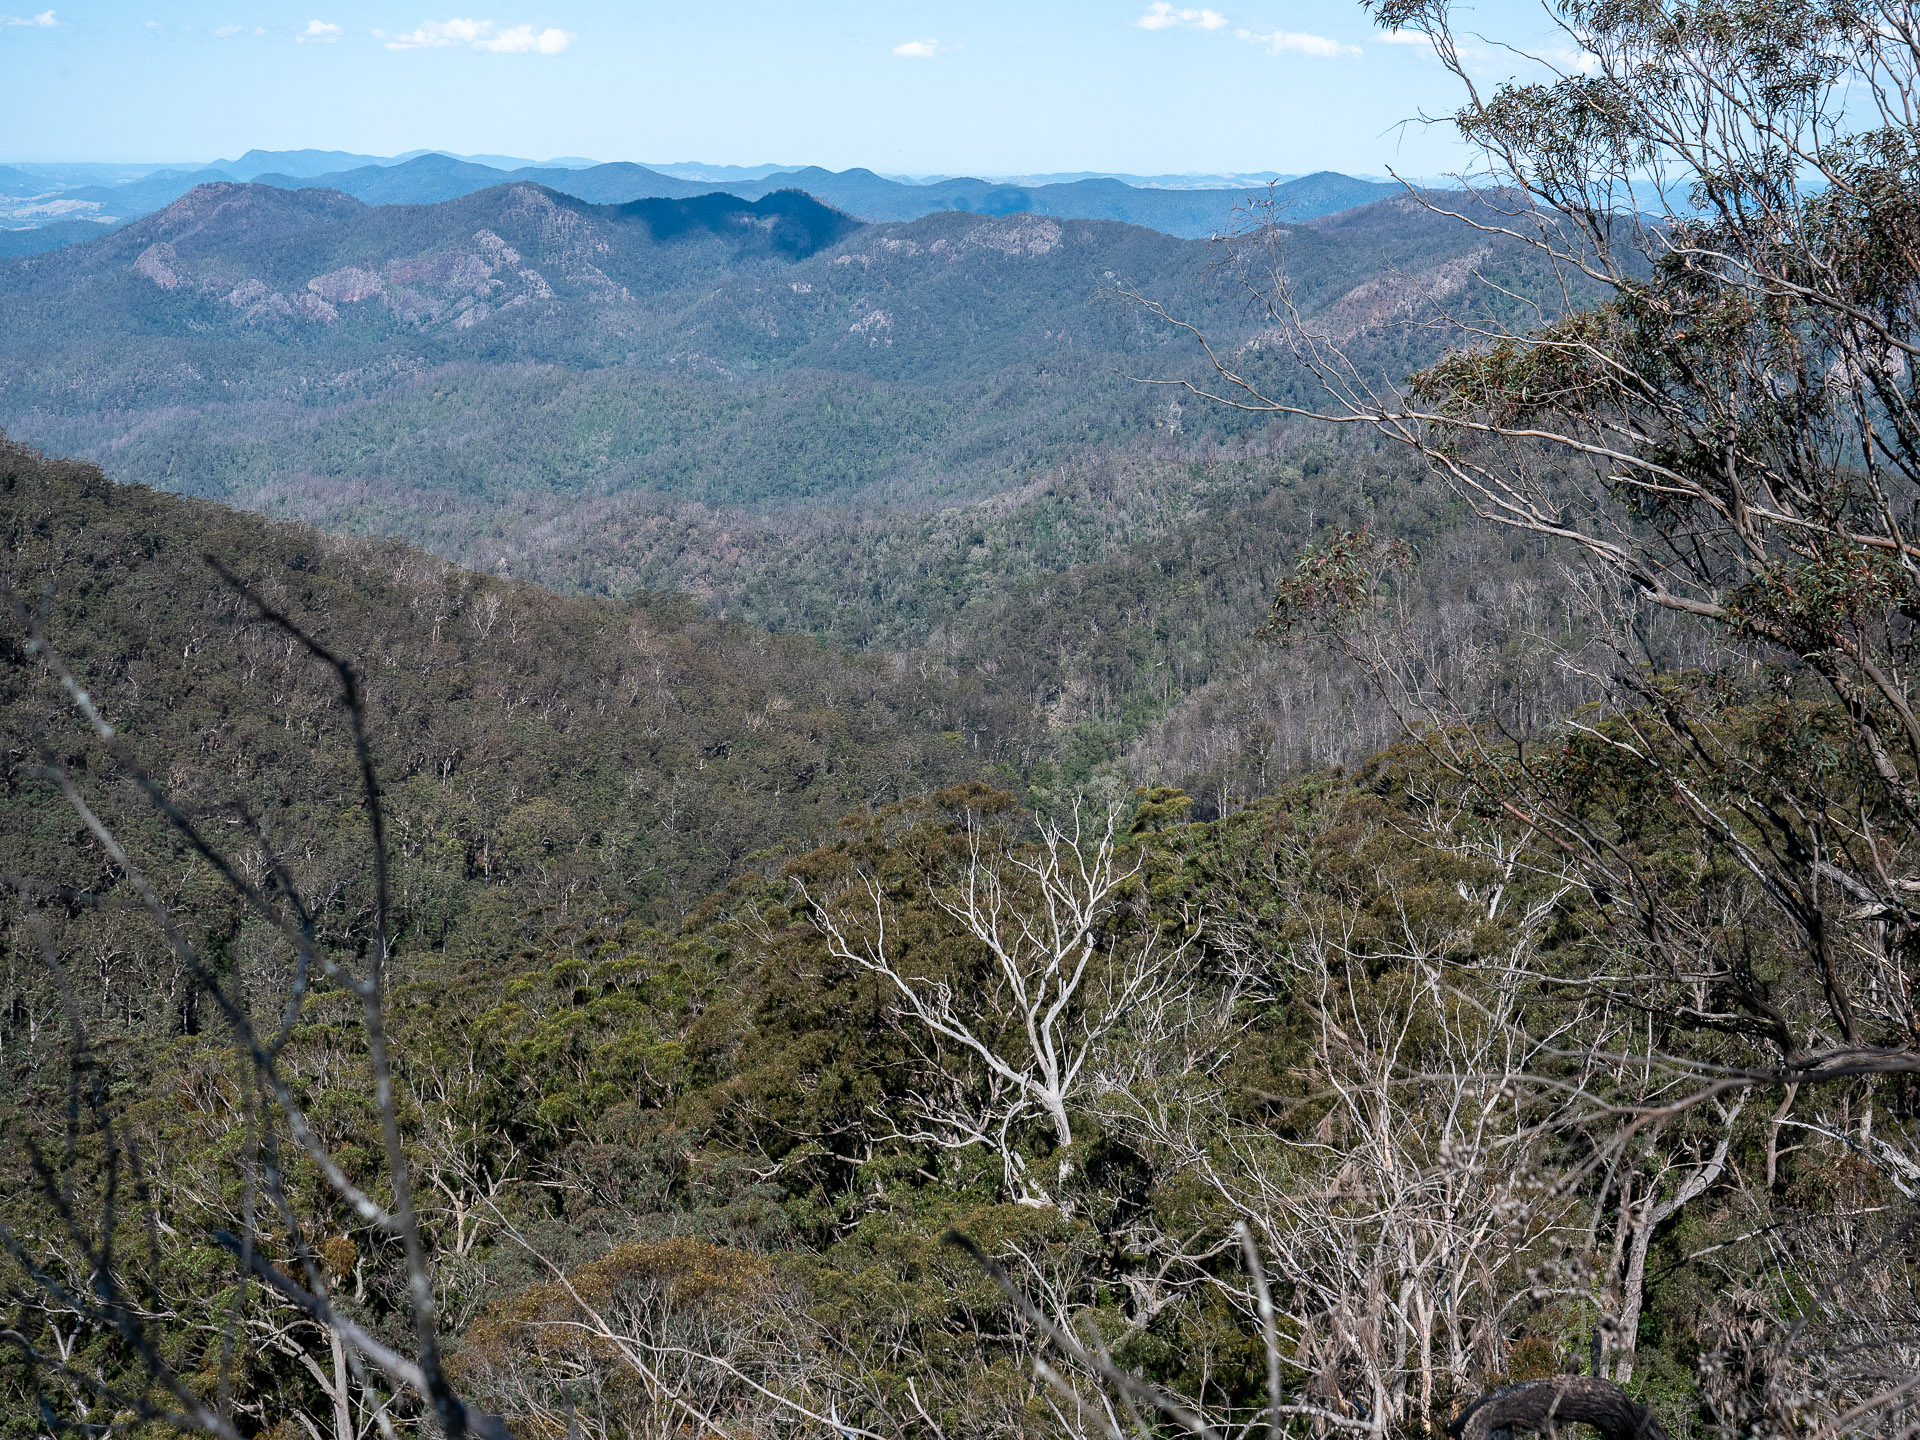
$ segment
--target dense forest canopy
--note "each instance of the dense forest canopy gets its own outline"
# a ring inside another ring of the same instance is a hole
[[[1561,587],[1538,547],[1484,546],[1413,467],[1375,445],[1350,451],[1176,402],[1126,378],[1180,360],[1175,338],[1127,306],[1117,285],[1150,286],[1255,335],[1254,357],[1281,378],[1300,367],[1257,341],[1267,328],[1208,246],[1120,226],[951,214],[863,228],[800,196],[596,206],[518,185],[433,206],[367,207],[327,191],[210,185],[109,240],[23,263],[0,279],[0,419],[20,438],[103,462],[114,475],[344,531],[404,537],[472,568],[583,595],[690,592],[707,613],[890,653],[1008,699],[1014,710],[968,736],[984,757],[1081,776],[1132,751],[1132,775],[1192,787],[1211,808],[1264,790],[1291,765],[1360,761],[1397,731],[1362,685],[1250,643],[1273,583],[1305,542],[1376,512],[1434,556],[1420,610],[1456,655],[1507,651],[1516,625],[1540,623]],[[1547,277],[1528,254],[1402,199],[1286,229],[1320,311],[1390,368],[1438,354],[1421,325],[1434,299],[1499,307]],[[1516,666],[1498,658],[1472,684],[1512,691]]]
[[[903,224],[861,226],[799,194],[599,207],[523,183],[429,206],[367,206],[332,192],[212,184],[105,240],[0,265],[0,421],[19,439],[111,464],[120,477],[283,511],[363,488],[387,511],[363,522],[469,559],[506,515],[541,514],[556,500],[668,497],[714,505],[872,504],[982,495],[1024,485],[1093,445],[1181,432],[1194,441],[1239,433],[1221,417],[1166,412],[1165,399],[1125,381],[1176,352],[1175,338],[1115,298],[1122,283],[1189,298],[1202,317],[1239,325],[1245,298],[1202,243],[1112,223],[946,213]],[[1498,260],[1469,228],[1395,201],[1289,230],[1319,307],[1369,339],[1385,365],[1404,365],[1409,332],[1388,322],[1420,309],[1431,280],[1461,299],[1539,288],[1524,250],[1509,245]],[[1457,273],[1462,255],[1478,255],[1489,284]]]
[[[27,1167],[40,1117],[55,1118],[74,1027],[117,1057],[113,1122],[81,1125],[82,1151],[125,1136],[162,1233],[192,1241],[139,1261],[148,1310],[189,1316],[233,1301],[217,1235],[237,1232],[245,1194],[209,1181],[228,1163],[250,1090],[206,987],[266,1018],[289,983],[287,941],[205,872],[141,801],[142,769],[226,845],[236,836],[288,893],[316,894],[315,943],[346,957],[365,952],[372,915],[350,741],[327,671],[201,564],[206,551],[333,646],[360,644],[392,846],[388,1025],[439,1310],[461,1341],[448,1364],[475,1401],[526,1419],[586,1407],[591,1424],[622,1434],[706,1373],[649,1393],[606,1371],[603,1343],[554,1350],[537,1324],[588,1296],[602,1318],[659,1315],[668,1349],[689,1339],[752,1366],[747,1378],[825,1408],[929,1406],[945,1425],[1023,1429],[1041,1422],[1021,1358],[988,1337],[1013,1314],[977,1268],[937,1240],[951,1222],[981,1242],[1027,1247],[1054,1280],[1154,1320],[1119,1352],[1153,1374],[1232,1404],[1211,1372],[1246,1359],[1191,1342],[1224,1319],[1195,1277],[1129,1271],[1162,1224],[1227,1223],[1237,1201],[1151,1180],[1199,1137],[1177,1132],[1136,1135],[1114,1062],[1221,1095],[1292,1087],[1282,1057],[1307,1041],[1259,956],[1309,938],[1328,918],[1412,901],[1436,946],[1505,944],[1469,887],[1498,883],[1466,859],[1439,875],[1403,846],[1405,779],[1309,783],[1213,826],[1190,826],[1187,797],[1156,790],[1120,811],[1093,891],[1101,944],[1059,1039],[1082,1060],[1061,1087],[1065,1133],[955,1051],[900,1023],[888,974],[867,964],[873,894],[901,939],[877,952],[916,993],[993,997],[967,1027],[993,1053],[1019,1056],[1013,993],[993,978],[962,896],[987,873],[1019,904],[1072,876],[1040,867],[1013,797],[967,776],[965,752],[901,718],[946,690],[675,609],[561,601],[524,586],[462,575],[408,551],[340,545],[193,502],[107,485],[95,472],[8,452],[12,589],[126,747],[90,743],[55,675],[21,663],[7,723],[23,742],[11,769],[14,866],[35,868],[9,959],[11,1112]],[[164,1357],[191,1388],[225,1368],[237,1413],[368,1416],[369,1393],[317,1328],[253,1295],[237,1363],[206,1326],[186,1324]],[[273,1060],[355,1184],[377,1183],[349,982],[320,983]],[[302,1181],[314,1262],[374,1335],[404,1343],[406,1258]],[[707,855],[729,794],[742,793],[738,824],[799,836],[818,797],[867,807],[829,850],[716,854],[739,878],[702,904],[682,899],[712,868],[669,888],[635,861]],[[86,830],[58,829],[60,779],[76,785],[190,930],[202,975],[112,898],[116,867]],[[580,761],[651,741],[639,775],[586,771]],[[32,1173],[20,1170],[10,1234],[38,1235]],[[775,704],[785,646],[815,707]],[[110,1330],[85,1355],[123,1385],[131,1374]],[[1029,1170],[1029,1131],[1045,1178],[1008,1190],[1008,1164]],[[93,958],[48,975],[34,933],[60,953]],[[998,1153],[966,1138],[983,1119],[998,1127]],[[837,1358],[864,1354],[855,1392]],[[740,727],[702,732],[702,710]]]
[[[1910,675],[1919,593],[1918,17],[1910,3],[1562,0],[1553,12],[1584,60],[1572,72],[1488,88],[1445,0],[1392,0],[1374,18],[1426,38],[1465,96],[1451,122],[1486,162],[1464,192],[1406,196],[1300,226],[1272,216],[1216,250],[1101,222],[950,214],[865,226],[799,195],[597,206],[522,184],[422,207],[371,207],[329,191],[211,185],[115,236],[0,267],[3,417],[87,460],[0,445],[5,629],[0,1434],[295,1436],[1320,1436],[1908,1436],[1920,1367],[1914,1226],[1920,736]],[[349,538],[220,504],[321,519]]]

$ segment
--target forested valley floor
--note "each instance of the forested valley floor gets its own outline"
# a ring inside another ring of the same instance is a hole
[[[1027,1434],[1082,1426],[1033,1380],[1036,1338],[974,1261],[941,1240],[953,1228],[1008,1260],[1143,1376],[1220,1408],[1256,1404],[1264,1363],[1236,1316],[1236,1219],[1290,1216],[1304,1276],[1395,1214],[1410,1248],[1367,1258],[1354,1300],[1425,1264],[1478,1266],[1459,1299],[1460,1349],[1396,1371],[1436,1425],[1483,1384],[1557,1371],[1613,1299],[1532,1280],[1622,1227],[1645,1251],[1638,1386],[1683,1434],[1702,1307],[1746,1256],[1738,1236],[1866,1200],[1868,1177],[1780,1159],[1777,1129],[1715,1163],[1778,1168],[1771,1190],[1732,1189],[1670,1234],[1518,1203],[1531,1148],[1599,1145],[1606,1119],[1568,1105],[1550,1139],[1522,1135],[1541,1115],[1474,1120],[1462,1099],[1400,1092],[1395,1074],[1482,1061],[1516,1008],[1542,1007],[1575,1028],[1608,1025],[1550,982],[1604,961],[1610,919],[1588,893],[1502,868],[1498,825],[1463,811],[1459,782],[1412,751],[1313,774],[1311,744],[1345,756],[1382,741],[1313,689],[1362,684],[1327,651],[1272,649],[1244,703],[1317,705],[1325,740],[1264,714],[1219,718],[1205,682],[1159,726],[1044,714],[1076,672],[1127,677],[1113,700],[1164,710],[1128,620],[1220,626],[1210,661],[1242,645],[1279,569],[1274,538],[1337,499],[1297,460],[1265,497],[1247,494],[1275,461],[1219,458],[1178,550],[1150,544],[1073,571],[1072,597],[1002,587],[964,638],[863,655],[706,616],[684,598],[565,599],[526,583],[464,572],[393,542],[345,540],[138,488],[12,445],[3,452],[8,592],[130,749],[104,749],[10,632],[5,867],[67,966],[56,986],[19,918],[6,951],[10,1234],[36,1234],[30,1157],[51,1154],[74,1022],[99,1046],[159,1241],[141,1263],[173,1367],[278,1437],[302,1434],[288,1415],[368,1414],[379,1393],[328,1360],[321,1332],[261,1295],[237,1295],[217,1241],[250,1202],[226,1169],[249,1126],[249,1085],[202,986],[140,913],[115,903],[115,865],[58,796],[64,775],[152,877],[241,1006],[269,1017],[289,982],[287,943],[184,851],[135,783],[138,764],[206,828],[313,897],[321,942],[351,955],[372,913],[351,743],[330,673],[213,572],[209,557],[360,668],[392,849],[390,1026],[404,1126],[454,1372],[473,1399],[543,1433],[642,1434],[694,1395],[736,1435],[784,1423],[794,1402],[906,1432]],[[899,986],[952,999],[988,1055],[1021,1054],[1019,980],[1045,981],[1008,909],[969,911],[985,876],[1009,908],[1040,898],[1100,904],[1097,973],[1056,1035],[1072,1062],[1057,1130],[962,1042],[902,1019]],[[351,991],[319,982],[277,1059],[314,1128],[356,1185],[381,1184]],[[393,1246],[304,1176],[293,1184],[339,1305],[403,1344],[407,1267]],[[1454,1186],[1487,1217],[1471,1254],[1421,1253],[1406,1187]],[[1511,611],[1568,629],[1529,554],[1447,546],[1436,557],[1529,597]],[[1034,813],[1071,823],[1075,796],[1096,858],[1088,881],[1032,869]],[[1236,738],[1228,789],[1194,730],[1265,723],[1298,748],[1252,762]],[[1489,704],[1555,703],[1488,638]],[[1214,781],[1213,820],[1175,786],[1134,789],[1115,759]],[[1429,490],[1382,476],[1370,514],[1417,526]],[[1062,616],[1117,636],[1112,649],[1019,629]],[[1437,981],[1442,968],[1485,976],[1478,1017]],[[1408,605],[1409,624],[1445,628],[1444,579]],[[113,1334],[74,1335],[109,1370],[131,1371]],[[1406,1320],[1374,1313],[1368,1345],[1391,1351]],[[1689,1120],[1661,1140],[1685,1153],[1714,1137]],[[236,1304],[246,1321],[236,1350],[211,1317]],[[1152,500],[1148,482],[1111,479],[1128,504]],[[656,1383],[635,1378],[629,1346],[643,1343]]]

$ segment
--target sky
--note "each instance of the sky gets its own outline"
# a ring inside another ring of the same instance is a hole
[[[1403,122],[1454,108],[1457,91],[1416,37],[1381,35],[1358,4],[1304,0],[1215,0],[1216,8],[1157,0],[521,0],[423,11],[424,0],[304,0],[297,6],[234,0],[125,0],[10,9],[0,0],[0,161],[206,162],[258,149],[329,148],[383,156],[416,149],[611,160],[857,165],[892,174],[1021,174],[1067,171],[1444,173],[1460,161],[1442,129]],[[1540,34],[1539,11],[1518,0],[1485,0],[1472,17],[1490,32]]]

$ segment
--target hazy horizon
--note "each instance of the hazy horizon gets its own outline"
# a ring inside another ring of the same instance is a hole
[[[1041,8],[1000,1],[888,4],[859,0],[802,10],[757,0],[700,8],[626,7],[603,0],[550,0],[438,19],[380,0],[234,6],[229,0],[179,0],[142,6],[82,2],[0,16],[0,56],[15,96],[5,150],[27,164],[201,165],[250,150],[322,149],[385,157],[416,150],[537,157],[697,157],[653,163],[766,166],[769,135],[797,163],[909,176],[1024,176],[1050,174],[1446,173],[1458,164],[1451,138],[1415,117],[1450,110],[1456,91],[1418,38],[1377,32],[1358,3],[1174,5],[1168,0],[1066,0]],[[1496,0],[1475,19],[1500,15],[1537,30],[1538,18],[1515,0]],[[1490,52],[1478,62],[1496,80],[1523,67],[1513,56]],[[186,159],[127,160],[134,151]]]
[[[212,168],[233,164],[251,154],[284,155],[340,155],[343,164],[396,164],[431,155],[500,168],[533,166],[580,169],[612,163],[631,163],[661,171],[696,170],[757,177],[806,169],[817,162],[806,160],[740,162],[689,158],[663,159],[616,155],[598,156],[564,155],[549,156],[464,152],[438,147],[415,147],[386,154],[344,151],[322,146],[265,147],[249,146],[231,153],[207,157],[156,159],[109,155],[76,160],[0,153],[0,165],[61,169],[100,168],[150,172]],[[1033,171],[1002,171],[980,168],[935,172],[896,171],[857,162],[840,170],[861,169],[905,183],[928,183],[964,178],[1012,182],[1057,182],[1083,178],[1111,177],[1145,181],[1182,179],[1235,181],[1305,176],[1330,167],[1297,165],[1287,168],[1268,166],[1239,171],[1192,169],[1176,171],[1086,167]],[[1385,172],[1362,172],[1359,178],[1385,178]]]

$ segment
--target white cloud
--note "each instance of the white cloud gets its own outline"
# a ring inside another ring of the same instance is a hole
[[[892,54],[898,57],[923,59],[936,57],[941,51],[940,43],[933,39],[917,39],[900,43],[892,48]]]
[[[305,30],[295,36],[296,43],[332,43],[338,41],[342,34],[341,26],[313,18],[309,21]]]
[[[1153,30],[1180,28],[1200,29],[1209,31],[1224,28],[1229,22],[1221,12],[1205,8],[1177,8],[1167,0],[1153,0],[1146,12],[1134,22],[1138,28]]]
[[[236,24],[224,24],[214,28],[212,32],[215,36],[223,38],[238,34],[243,33],[246,27]]]
[[[523,24],[502,31],[488,39],[477,42],[477,48],[496,53],[556,55],[564,51],[575,37],[571,33],[551,27],[536,32],[530,25]]]
[[[1264,34],[1242,29],[1236,32],[1240,40],[1264,46],[1271,55],[1294,53],[1320,58],[1330,58],[1359,55],[1362,51],[1357,47],[1308,33],[1282,31],[1278,30]]]
[[[392,36],[381,30],[374,30],[375,36],[383,40],[389,49],[439,48],[476,42],[493,29],[491,23],[467,19],[455,19],[443,22],[426,22],[412,32]]]
[[[462,46],[491,53],[556,55],[564,51],[576,37],[571,33],[552,27],[537,31],[527,23],[500,30],[492,20],[457,19],[424,22],[411,33],[392,35],[378,29],[373,32],[390,50],[402,50]]]
[[[1417,30],[1395,29],[1397,30],[1376,32],[1373,38],[1377,43],[1425,47],[1430,46],[1432,42],[1428,35]]]
[[[61,22],[57,21],[54,11],[50,9],[30,16],[0,18],[0,24],[9,27],[50,28],[58,26]]]

